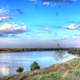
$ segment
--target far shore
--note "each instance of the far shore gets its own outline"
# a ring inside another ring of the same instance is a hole
[[[0,52],[19,52],[32,51],[52,51],[65,50],[70,50],[67,48],[0,48]]]
[[[0,53],[4,53],[5,51],[5,53],[12,52],[22,52],[35,51],[67,51],[72,54],[79,54],[80,56],[80,48],[0,48]]]

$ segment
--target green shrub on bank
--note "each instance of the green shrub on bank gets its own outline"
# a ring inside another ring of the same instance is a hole
[[[19,68],[15,71],[19,73],[20,73],[24,71],[24,68],[20,66],[21,67],[17,67]]]
[[[36,61],[35,61],[31,64],[30,69],[32,71],[38,69],[40,69],[40,67]]]

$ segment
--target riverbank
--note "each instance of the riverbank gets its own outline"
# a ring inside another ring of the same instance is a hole
[[[0,48],[0,53],[5,53],[12,52],[10,53],[17,52],[25,52],[38,51],[58,51],[59,53],[63,53],[64,51],[68,51],[68,53],[78,55],[80,55],[80,48]]]
[[[75,80],[73,79],[78,80],[80,79],[80,58],[75,58],[75,59],[65,62],[65,63],[53,65],[47,68],[42,69],[33,71],[31,72],[26,72],[19,74],[16,75],[11,77],[6,77],[3,79],[1,80],[20,80],[22,77],[22,80],[54,80],[52,79],[57,80]]]
[[[68,50],[68,48],[0,48],[0,52],[17,52],[30,51],[50,51],[57,50],[55,51],[60,50]]]
[[[57,51],[62,50],[67,51],[65,50],[69,51],[71,50],[71,51],[75,50],[73,51],[80,51],[80,48],[0,48],[0,52],[17,52],[30,51],[53,51],[53,50]]]

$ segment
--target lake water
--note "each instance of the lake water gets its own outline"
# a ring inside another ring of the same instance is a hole
[[[25,71],[29,71],[30,69],[30,65],[34,62],[32,61],[37,61],[37,62],[40,66],[42,68],[48,67],[52,65],[53,64],[61,63],[71,59],[75,57],[75,56],[72,55],[67,53],[65,50],[64,55],[61,55],[57,53],[59,52],[51,51],[35,51],[37,52],[34,51],[32,52],[22,52],[8,53],[1,53],[0,56],[0,76],[12,75],[16,73],[16,69],[20,66],[23,66],[25,70]]]

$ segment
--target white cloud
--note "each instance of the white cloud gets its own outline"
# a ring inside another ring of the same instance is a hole
[[[47,2],[58,3],[71,3],[77,1],[75,0],[42,0],[43,2]]]
[[[36,2],[38,0],[28,0],[31,2]]]
[[[75,24],[71,24],[67,26],[64,28],[71,30],[75,30],[79,29],[79,26]]]
[[[80,33],[76,33],[74,37],[76,38],[80,38]]]
[[[44,28],[42,28],[42,31],[50,32],[50,28],[48,26],[44,26]]]
[[[44,3],[43,1],[43,5],[45,5],[49,6],[50,4],[50,2],[49,1],[45,1]]]
[[[78,36],[80,36],[80,33],[75,34]]]
[[[5,20],[10,19],[10,14],[9,16],[10,10],[2,8],[0,10],[0,21],[4,21]]]
[[[0,26],[0,34],[2,35],[15,34],[22,33],[28,31],[27,28],[27,26],[25,25],[15,24],[5,23],[1,25]]]
[[[0,10],[0,15],[9,14],[10,10],[2,8]]]
[[[45,32],[51,32],[53,28],[52,29],[52,25],[37,25],[40,27],[39,30]]]
[[[0,21],[6,20],[10,18],[8,15],[3,15],[5,16],[1,15],[0,17]]]

